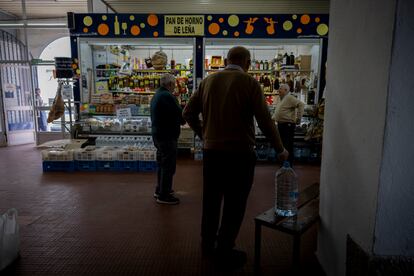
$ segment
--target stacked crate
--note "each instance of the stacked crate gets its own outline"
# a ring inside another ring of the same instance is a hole
[[[138,162],[139,156],[139,152],[138,148],[134,147],[125,147],[127,148],[120,149],[117,154],[117,156],[118,168],[122,171],[138,171],[138,166],[139,160]]]
[[[46,172],[63,171],[67,171],[71,172],[75,170],[73,159],[73,151],[69,150],[57,149],[48,149],[42,151],[42,158],[43,162],[42,163],[43,171]]]
[[[87,146],[87,147],[79,149],[74,150],[74,155],[75,169],[78,171],[96,171],[96,164],[95,159],[96,161],[96,155],[95,146]]]
[[[150,172],[155,171],[157,167],[156,156],[156,150],[153,148],[144,148],[139,151],[139,166],[138,170],[142,172]]]
[[[107,146],[109,147],[104,147],[96,149],[96,170],[99,171],[119,171],[119,167],[118,165],[117,158],[118,148],[116,147],[111,147]]]
[[[130,146],[121,148],[113,146],[107,146],[95,148],[95,146],[89,146],[85,148],[72,150],[52,149],[42,151],[43,165],[43,172],[56,171],[133,171],[152,172],[157,169],[156,154],[156,150],[149,141],[145,140],[140,146]]]

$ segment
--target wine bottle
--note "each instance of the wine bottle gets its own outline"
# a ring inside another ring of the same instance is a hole
[[[251,62],[251,64],[250,69],[253,70],[256,68],[256,61],[254,58]]]
[[[294,57],[293,52],[291,52],[289,59],[290,60],[290,64],[288,65],[294,65],[295,63],[295,55]]]
[[[283,59],[282,64],[286,66],[287,65],[289,65],[289,59],[290,59],[287,53],[285,53],[283,57]]]

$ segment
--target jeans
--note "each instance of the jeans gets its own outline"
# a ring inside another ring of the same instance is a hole
[[[294,151],[293,147],[294,143],[295,123],[278,123],[278,128],[282,142],[285,148],[289,153],[289,155],[288,160],[291,166],[293,166],[294,156]]]
[[[247,200],[253,181],[256,156],[254,152],[234,152],[211,150],[204,150],[203,155],[203,200],[202,223],[202,241],[203,245],[212,247],[217,239],[219,250],[229,250],[233,248],[244,216]],[[220,218],[221,205],[224,199],[220,228],[218,230]]]
[[[173,177],[176,171],[177,144],[177,140],[160,140],[153,137],[154,144],[157,149],[157,161],[158,165],[157,176],[157,184],[155,192],[159,194],[161,198],[169,195],[172,189]]]

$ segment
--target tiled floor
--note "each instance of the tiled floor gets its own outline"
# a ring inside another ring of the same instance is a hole
[[[199,244],[202,190],[202,168],[200,162],[189,160],[179,160],[174,188],[181,200],[181,204],[176,206],[165,206],[156,204],[152,196],[155,179],[155,173],[42,173],[40,152],[29,145],[16,147],[0,148],[0,213],[11,207],[17,208],[20,216],[21,234],[21,258],[3,273],[7,275],[194,275],[253,275],[254,239],[254,217],[273,205],[275,164],[258,164],[256,168],[255,181],[249,200],[244,222],[237,242],[239,248],[246,251],[248,255],[248,262],[242,269],[229,273],[221,273],[209,261],[202,259]],[[290,236],[264,228],[262,248],[262,275],[288,275],[291,263],[292,241]],[[316,246],[316,226],[303,236],[302,249],[302,262],[304,272],[323,276],[313,252]],[[319,166],[297,165],[296,170],[299,176],[300,190],[319,179]]]

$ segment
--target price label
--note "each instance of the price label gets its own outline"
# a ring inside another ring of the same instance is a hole
[[[117,116],[119,119],[123,119],[131,117],[131,109],[129,108],[119,108],[121,109],[117,109],[116,112]]]
[[[72,86],[69,84],[65,85],[63,85],[62,88],[62,95],[63,99],[72,99],[73,91]]]

